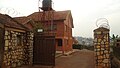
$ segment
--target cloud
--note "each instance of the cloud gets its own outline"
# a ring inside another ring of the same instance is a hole
[[[74,36],[77,35],[89,37],[91,37],[93,33],[92,34],[92,29],[93,31],[95,27],[96,28],[95,24],[97,19],[100,18],[107,18],[110,23],[111,27],[111,31],[115,33],[118,33],[118,31],[117,31],[119,27],[118,27],[120,20],[119,22],[120,14],[120,0],[53,0],[54,4],[54,7],[53,7],[56,11],[61,10],[59,11],[66,10],[71,10],[74,22],[75,27],[74,30],[73,34]],[[0,7],[11,8],[12,8],[21,13],[23,13],[20,15],[28,15],[34,12],[38,11],[38,0],[0,0]]]

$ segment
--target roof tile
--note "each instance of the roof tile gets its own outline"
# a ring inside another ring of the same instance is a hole
[[[5,14],[0,14],[0,23],[4,24],[5,26],[14,28],[23,29],[25,30],[25,28],[20,25],[21,24],[13,20],[13,18]]]
[[[33,19],[35,21],[39,21],[37,20],[43,21],[41,20],[46,21],[47,21],[53,19],[54,20],[65,20],[67,16],[70,12],[70,10],[66,10],[68,11],[45,11],[45,13],[41,12],[36,12],[28,16],[28,17]],[[51,19],[50,18],[50,16],[52,16],[53,15],[54,15],[52,19],[52,17],[51,18]],[[44,16],[44,20],[42,19]],[[47,17],[48,17],[48,18],[47,19]]]

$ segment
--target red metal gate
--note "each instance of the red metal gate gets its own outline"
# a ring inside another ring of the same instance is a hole
[[[36,35],[34,39],[34,43],[33,54],[33,64],[36,65],[36,64],[39,65],[44,65],[55,66],[55,36],[44,36]]]

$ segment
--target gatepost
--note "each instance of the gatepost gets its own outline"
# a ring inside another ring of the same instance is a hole
[[[100,27],[94,30],[94,44],[95,58],[96,61],[95,68],[110,68],[111,67],[110,60],[110,46],[109,33],[110,30],[106,28],[102,27]]]

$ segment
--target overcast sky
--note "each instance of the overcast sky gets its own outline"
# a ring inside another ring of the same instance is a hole
[[[74,23],[73,36],[78,36],[89,37],[93,37],[93,30],[97,28],[96,25],[96,20],[100,18],[105,18],[109,21],[110,29],[111,36],[112,34],[119,35],[120,35],[120,0],[53,0],[54,4],[53,6],[54,10],[58,11],[67,10],[71,10],[74,22],[72,23]],[[0,13],[6,13],[13,16],[25,16],[29,15],[34,12],[37,12],[38,10],[38,0],[0,0]]]

